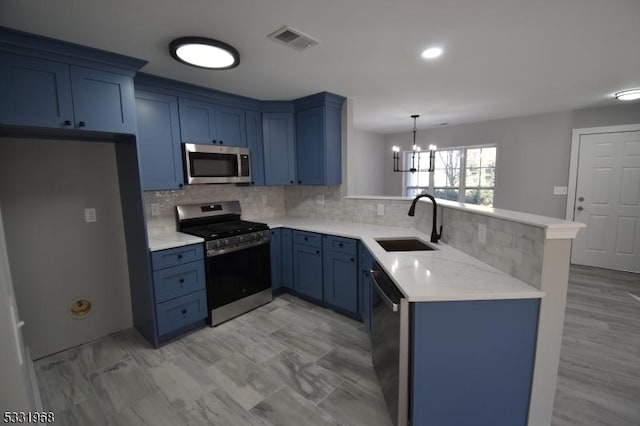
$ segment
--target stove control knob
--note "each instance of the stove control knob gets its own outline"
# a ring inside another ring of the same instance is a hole
[[[239,236],[239,241],[241,244],[244,240],[244,236]]]

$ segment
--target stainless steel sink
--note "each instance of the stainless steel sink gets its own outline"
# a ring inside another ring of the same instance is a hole
[[[388,252],[403,251],[428,251],[437,250],[437,249],[419,239],[410,237],[409,238],[387,239],[376,239],[375,241],[380,244],[383,249]]]

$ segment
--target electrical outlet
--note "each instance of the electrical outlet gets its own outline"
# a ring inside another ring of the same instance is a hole
[[[160,214],[159,208],[159,204],[155,203],[154,203],[152,204],[151,205],[151,215],[154,216],[159,216]]]
[[[320,205],[324,205],[325,201],[325,197],[324,194],[320,194],[316,196],[316,204]]]
[[[94,208],[85,208],[84,211],[85,216],[85,220],[87,223],[92,222],[97,222],[96,209]]]
[[[385,213],[384,204],[377,204],[377,215],[380,216],[384,216]]]
[[[568,191],[568,188],[565,186],[554,186],[553,193],[555,195],[567,195]]]
[[[485,224],[478,224],[478,240],[480,244],[486,244],[486,230],[487,228]]]
[[[267,203],[267,196],[266,194],[262,194],[261,197],[261,201],[262,205],[266,205]]]

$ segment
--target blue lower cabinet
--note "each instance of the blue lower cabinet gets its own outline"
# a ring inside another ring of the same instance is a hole
[[[202,290],[197,292],[158,304],[156,309],[158,330],[158,334],[160,337],[169,333],[189,326],[206,318],[208,314],[207,309],[206,291]]]
[[[327,235],[323,235],[323,275],[324,301],[329,304],[346,311],[357,316],[358,306],[358,275],[356,253],[356,240]]]
[[[415,425],[464,426],[526,426],[527,422],[535,352],[539,306],[539,299],[501,300],[411,303],[411,326],[411,423]]]
[[[296,292],[314,299],[319,300],[323,300],[322,259],[322,254],[321,247],[316,247],[300,244],[293,244],[293,288]]]
[[[281,241],[282,228],[270,229],[270,251],[271,273],[271,277],[272,289],[275,290],[280,289],[283,285],[283,270],[282,247],[282,239]]]
[[[152,252],[151,261],[153,272],[153,294],[155,305],[156,341],[166,341],[187,330],[203,325],[208,315],[206,293],[206,287],[203,244],[195,244],[186,246]]]

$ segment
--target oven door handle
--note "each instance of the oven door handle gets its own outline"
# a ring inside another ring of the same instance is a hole
[[[398,312],[399,304],[394,302],[386,293],[376,279],[376,278],[380,273],[379,271],[371,270],[370,273],[373,283],[376,288],[377,292],[388,306],[391,308],[393,312]]]
[[[226,254],[262,245],[269,244],[269,238],[259,240],[255,242],[247,244],[243,244],[242,246],[229,247],[222,249],[207,249],[207,257],[212,257]]]

